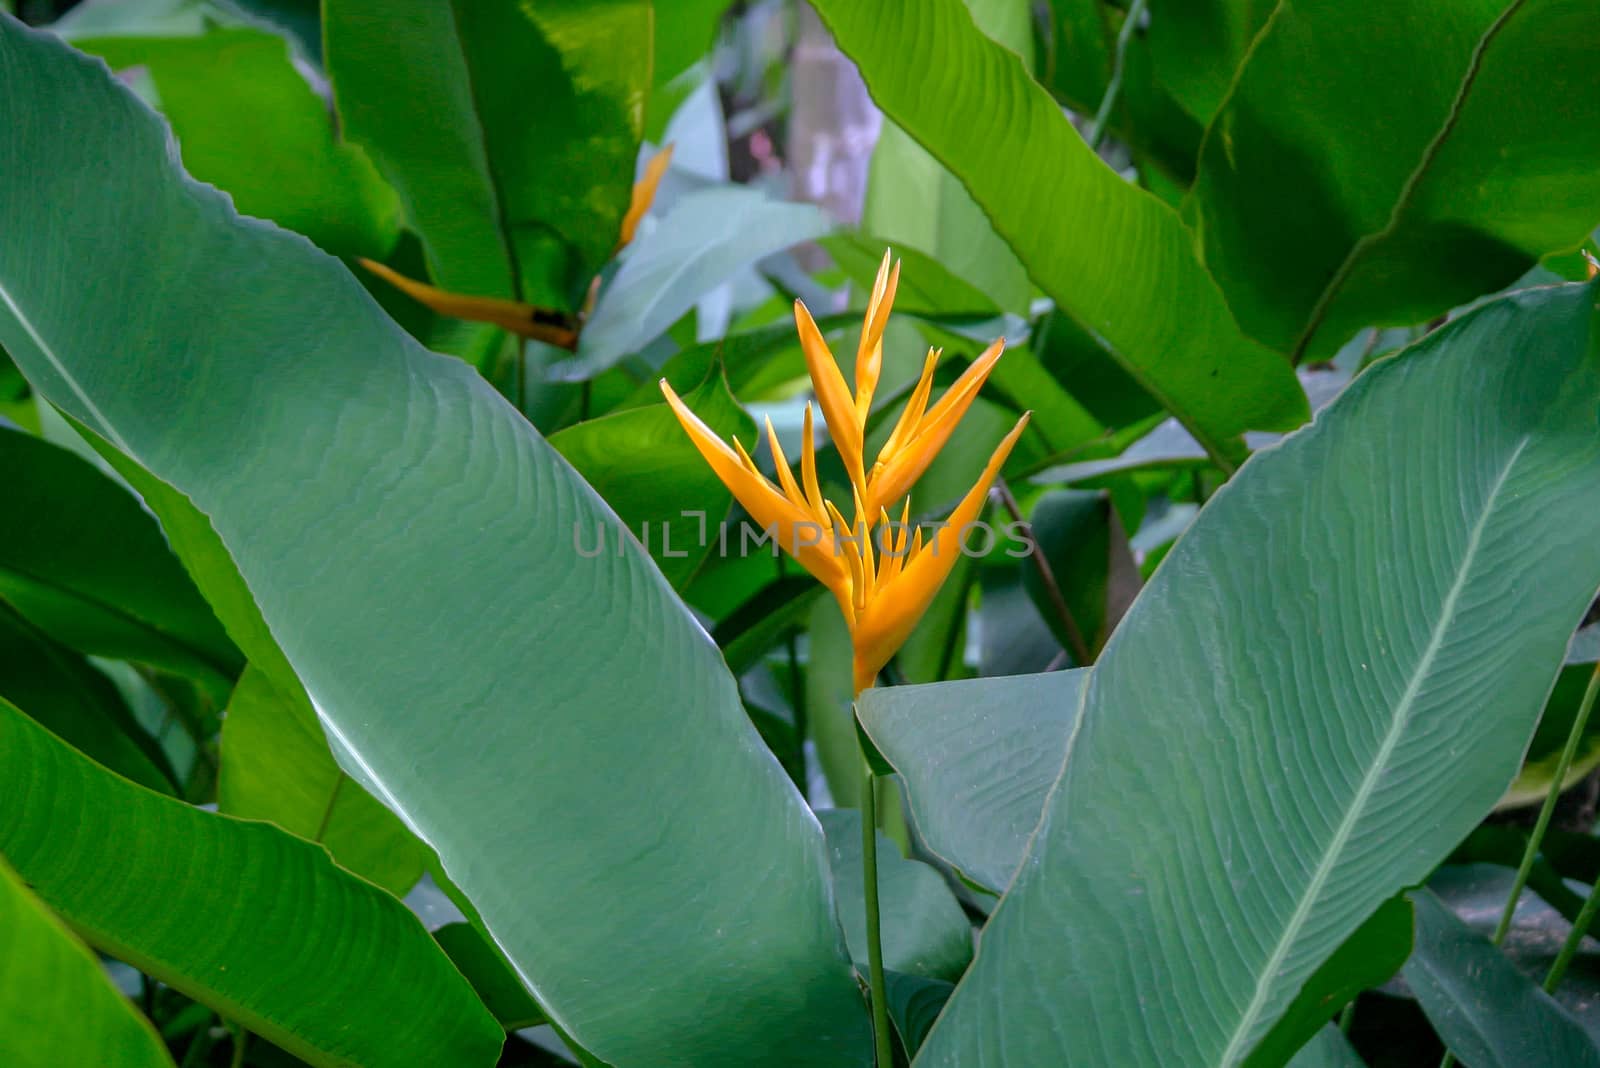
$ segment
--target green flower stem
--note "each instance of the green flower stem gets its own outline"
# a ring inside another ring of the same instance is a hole
[[[1590,678],[1552,777],[1551,783],[1521,860],[1509,895],[1491,940],[1496,945],[1502,944],[1511,927],[1516,907],[1528,880],[1570,767],[1575,757],[1600,689],[1600,661]],[[1600,903],[1600,882],[1592,889],[1562,949],[1545,980],[1544,987],[1549,992],[1558,984],[1582,940]],[[1452,1068],[1456,1063],[1454,1053],[1447,1051],[1439,1068]]]
[[[887,1011],[886,989],[881,940],[879,890],[877,864],[875,777],[865,752],[861,752],[864,786],[861,805],[863,879],[869,964],[870,997],[877,1068],[893,1068],[893,1053]]]
[[[1143,17],[1146,4],[1145,0],[1134,0],[1129,6],[1115,43],[1114,63],[1112,74],[1086,139],[1089,148],[1097,150],[1106,132],[1110,116],[1119,94],[1124,73],[1125,57],[1130,38]]]
[[[1600,881],[1591,888],[1590,893],[1578,915],[1557,958],[1553,963],[1543,983],[1543,989],[1548,993],[1554,992],[1579,948],[1600,906]]]
[[[1491,940],[1496,945],[1502,944],[1510,929],[1517,904],[1528,880],[1554,810],[1563,788],[1563,784],[1580,744],[1600,687],[1600,662],[1597,662],[1595,671],[1591,676],[1554,772],[1551,783],[1521,860],[1511,891]]]

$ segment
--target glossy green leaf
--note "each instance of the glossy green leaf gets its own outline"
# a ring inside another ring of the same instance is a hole
[[[1000,894],[1009,884],[1038,820],[1049,788],[1059,774],[1089,671],[1071,670],[1032,675],[867,690],[862,696],[859,714],[864,730],[905,782],[912,819],[928,847],[975,884]]]
[[[1186,212],[1192,219],[1207,263],[1247,332],[1294,357],[1330,355],[1364,325],[1419,322],[1516,281],[1544,253],[1575,248],[1600,220],[1600,81],[1589,46],[1600,23],[1589,0],[1403,0],[1373,9],[1370,18],[1352,19],[1336,5],[1282,5],[1259,37],[1229,98],[1210,129]]]
[[[1398,895],[1381,905],[1308,979],[1279,1020],[1244,1061],[1246,1068],[1271,1068],[1298,1063],[1295,1053],[1310,1044],[1317,1045],[1317,1036],[1333,1016],[1363,990],[1386,983],[1404,965],[1413,948],[1413,907],[1408,897]]]
[[[1153,196],[1129,185],[1095,157],[1046,91],[1029,77],[1016,55],[980,33],[961,0],[901,0],[865,6],[848,0],[821,0],[816,5],[844,51],[856,61],[878,105],[960,178],[1037,282],[1061,309],[1101,337],[1124,367],[1219,457],[1236,459],[1241,455],[1240,434],[1249,429],[1289,429],[1307,418],[1306,402],[1285,360],[1240,335],[1215,284],[1195,258],[1190,239],[1176,213]]]
[[[396,817],[337,766],[316,716],[303,694],[284,695],[261,670],[251,667],[246,669],[228,704],[222,728],[218,805],[220,812],[244,818],[266,820],[295,835],[323,844],[339,865],[396,894],[404,894],[421,878],[427,851]]]
[[[458,922],[442,926],[433,932],[434,939],[473,987],[484,1004],[508,1032],[547,1022],[544,1014],[488,939],[468,922]]]
[[[0,697],[12,702],[64,741],[132,781],[165,794],[177,792],[176,776],[156,743],[140,726],[112,682],[76,652],[51,639],[0,600]]]
[[[1276,7],[1278,0],[1189,0],[1183,4],[1165,4],[1151,17],[1146,37],[1155,72],[1164,88],[1202,125],[1209,123],[1222,105],[1251,44]]]
[[[926,1065],[1239,1063],[1281,1017],[1308,977],[1386,898],[1421,880],[1490,809],[1514,774],[1572,633],[1600,581],[1600,436],[1595,433],[1600,381],[1593,354],[1594,287],[1571,286],[1529,291],[1481,307],[1362,375],[1307,428],[1261,454],[1216,494],[1169,554],[1094,666],[1067,759],[1018,874],[986,927],[982,950],[923,1048]]]
[[[28,889],[4,859],[0,857],[0,1057],[9,1068],[58,1068],[65,1065],[95,1065],[101,1068],[172,1068],[173,1063],[155,1030],[109,981],[99,961]]]
[[[434,281],[449,290],[492,297],[518,296],[543,306],[575,308],[590,280],[616,248],[622,215],[628,206],[650,72],[651,5],[646,0],[562,1],[527,4],[506,0],[399,0],[375,6],[355,0],[331,0],[323,5],[326,60],[346,136],[364,146],[399,193],[411,224],[423,240]]]
[[[53,637],[86,653],[136,661],[195,678],[222,697],[243,661],[167,544],[159,527],[132,494],[84,459],[41,439],[0,426],[0,470],[6,473],[7,522],[0,524],[0,597]]]
[[[1476,1068],[1592,1068],[1600,1064],[1600,1049],[1578,1021],[1519,970],[1487,939],[1469,929],[1431,891],[1419,890],[1410,895],[1416,909],[1416,949],[1403,970],[1404,979],[1447,1046],[1466,1064]]]
[[[818,241],[855,286],[863,298],[870,293],[885,250],[889,250],[902,265],[894,306],[895,313],[929,314],[962,313],[989,316],[999,315],[999,308],[991,298],[957,275],[945,264],[913,247],[862,232],[844,231],[831,234]]]
[[[240,213],[266,218],[304,234],[335,255],[385,257],[399,233],[399,202],[362,150],[339,141],[326,102],[295,67],[286,40],[242,23],[217,25],[224,15],[207,11],[202,23],[181,33],[132,23],[123,27],[124,36],[100,36],[105,28],[70,17],[60,28],[75,47],[105,59],[117,71],[140,69],[152,79],[159,107],[173,127],[187,171],[229,193]]]
[[[893,244],[913,248],[940,262],[951,274],[973,285],[994,303],[1012,312],[1026,313],[1033,290],[1026,271],[958,178],[900,127],[891,121],[884,123],[873,150],[862,216],[863,227]],[[1031,57],[1033,35],[1029,0],[965,0],[977,27],[992,39],[1022,57]]]
[[[548,372],[556,378],[575,379],[590,377],[644,346],[667,329],[708,291],[732,277],[737,271],[790,246],[822,236],[830,228],[827,218],[812,205],[778,202],[749,187],[728,186],[697,191],[681,198],[654,228],[636,238],[620,268],[603,292],[581,335],[577,356],[557,364]]]
[[[664,1045],[683,1063],[851,1064],[866,1056],[867,1024],[831,905],[821,832],[749,723],[716,650],[642,553],[585,560],[572,551],[572,528],[609,515],[602,502],[469,366],[427,353],[386,319],[343,268],[296,238],[235,216],[218,196],[181,179],[164,149],[164,130],[108,76],[49,39],[6,22],[0,34],[0,96],[48,85],[56,112],[73,116],[82,137],[60,139],[57,118],[8,124],[0,146],[0,339],[40,391],[191,501],[210,521],[350,770],[427,841],[556,1023],[617,1068],[658,1062]],[[165,274],[118,272],[128,303],[120,317],[84,317],[48,279],[137,259],[169,264]],[[612,932],[648,928],[668,936],[618,941]],[[766,892],[751,894],[750,872],[760,872]],[[161,346],[131,346],[127,339],[153,336]]]
[[[574,532],[576,552],[585,555],[615,554],[622,539],[639,538],[668,579],[680,589],[719,544],[719,526],[727,517],[732,497],[705,461],[665,402],[614,413],[557,431],[548,440],[617,513],[615,519],[602,519],[592,528]],[[726,441],[736,436],[752,450],[757,444],[756,425],[729,392],[720,367],[716,365],[700,386],[683,398],[687,406]]]
[[[218,816],[144,790],[106,771],[53,738],[7,703],[0,702],[0,851],[43,899],[88,941],[316,1065],[494,1064],[501,1031],[418,921],[396,899],[336,867],[323,850],[261,823]]]
[[[931,867],[900,855],[898,847],[878,830],[878,868],[884,967],[904,974],[951,981],[958,978],[972,957],[971,924],[941,876]],[[818,815],[827,837],[835,893],[847,941],[860,970],[865,974],[867,957],[866,913],[862,889],[862,836],[860,812],[852,809],[821,810]]]

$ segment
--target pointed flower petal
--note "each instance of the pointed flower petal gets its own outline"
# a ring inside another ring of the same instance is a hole
[[[526,303],[490,298],[455,294],[409,278],[380,263],[365,258],[358,260],[365,268],[432,310],[449,317],[492,324],[522,337],[538,340],[570,350],[576,350],[577,332],[567,325],[567,317]]]
[[[896,500],[908,493],[945,445],[970,406],[1003,352],[1003,338],[993,344],[976,359],[933,408],[923,415],[913,435],[880,467],[875,465],[873,478],[869,484],[866,503],[869,508],[876,508]]]
[[[803,353],[829,434],[839,451],[853,484],[864,485],[865,479],[862,467],[862,444],[861,427],[857,420],[854,401],[832,354],[805,305],[797,300],[795,304],[795,317]]]
[[[638,225],[649,211],[662,178],[666,172],[672,156],[674,145],[668,144],[649,161],[641,178],[633,187],[629,206],[621,222],[618,250],[631,243],[637,231]]]
[[[857,693],[871,685],[877,673],[904,642],[930,605],[962,554],[963,531],[980,516],[988,491],[1032,414],[1026,412],[996,449],[977,482],[924,549],[904,566],[893,582],[882,585],[864,611],[859,613],[853,633],[854,655],[854,683]]]
[[[775,530],[780,549],[792,556],[810,573],[830,589],[848,584],[849,578],[844,562],[835,550],[832,536],[805,511],[791,502],[758,472],[740,445],[737,452],[729,447],[690,410],[663,379],[660,384],[665,398],[693,443],[718,477],[761,528]]]

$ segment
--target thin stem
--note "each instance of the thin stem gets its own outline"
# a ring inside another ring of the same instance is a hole
[[[1342,1010],[1338,1020],[1338,1028],[1342,1034],[1348,1035],[1352,1027],[1356,1006],[1356,1002],[1353,998]]]
[[[1047,559],[1033,534],[1031,525],[1024,519],[1017,503],[1003,477],[997,477],[994,484],[994,492],[1015,524],[1023,528],[1030,548],[1030,555],[1052,607],[1062,624],[1068,640],[1069,650],[1078,666],[1088,666],[1094,659],[1081,629],[1067,604],[1060,586]]]
[[[526,416],[526,382],[527,374],[528,342],[519,338],[515,344],[514,385],[515,403],[519,414]]]
[[[1597,662],[1581,701],[1540,811],[1521,860],[1509,895],[1491,940],[1496,945],[1503,943],[1512,925],[1517,904],[1526,885],[1561,792],[1565,778],[1581,742],[1600,687],[1600,662]],[[1600,902],[1600,883],[1596,883],[1576,920],[1568,938],[1545,980],[1545,989],[1550,992],[1557,985],[1578,948]],[[1454,1054],[1447,1050],[1439,1068],[1451,1068],[1457,1063]]]
[[[1112,73],[1086,140],[1091,150],[1097,150],[1105,134],[1110,114],[1114,107],[1119,94],[1124,72],[1126,51],[1134,29],[1143,18],[1147,0],[1133,0],[1117,36]]]
[[[203,1062],[206,1054],[214,1043],[212,1029],[219,1021],[219,1017],[213,1013],[208,1015],[205,1021],[197,1031],[190,1043],[178,1068],[195,1068]]]
[[[870,996],[875,1046],[875,1063],[878,1068],[893,1068],[893,1053],[887,1014],[886,986],[881,941],[876,831],[876,782],[866,755],[862,750],[861,759],[865,779],[861,805],[863,880],[868,948]]]
[[[1508,898],[1491,940],[1496,945],[1501,945],[1511,928],[1516,907],[1527,882],[1563,787],[1567,773],[1575,757],[1600,688],[1600,662],[1596,662],[1596,670],[1592,673],[1557,764],[1553,777],[1520,863]]]
[[[230,1060],[230,1068],[243,1068],[250,1033],[241,1025],[237,1023],[230,1023],[230,1029],[232,1036],[232,1054]]]
[[[1554,993],[1579,949],[1600,905],[1600,880],[1593,885],[1589,895],[1579,913],[1560,952],[1551,967],[1543,983],[1543,989],[1548,993]]]

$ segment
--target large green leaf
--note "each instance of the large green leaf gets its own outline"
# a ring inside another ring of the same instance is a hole
[[[1411,895],[1416,911],[1416,949],[1403,971],[1406,982],[1447,1046],[1465,1063],[1475,1068],[1595,1068],[1600,1065],[1600,1051],[1581,1023],[1514,966],[1488,939],[1470,929],[1430,891],[1420,889]]]
[[[316,1065],[493,1064],[501,1041],[499,1028],[420,923],[396,899],[336,867],[323,850],[267,825],[208,813],[130,784],[64,746],[5,701],[0,703],[0,850],[32,888],[85,939]]]
[[[242,25],[216,26],[221,14],[208,11],[193,27],[127,24],[119,36],[100,36],[105,28],[75,13],[57,27],[78,48],[105,59],[116,70],[138,69],[151,78],[159,107],[173,127],[187,171],[229,193],[240,212],[272,220],[304,234],[335,255],[385,257],[399,232],[399,202],[362,151],[338,140],[327,105],[293,63],[288,43],[278,35]]]
[[[101,1068],[172,1068],[173,1062],[153,1028],[112,985],[97,959],[33,896],[4,859],[0,857],[0,1056],[10,1068],[57,1068],[64,1065],[95,1065]]]
[[[0,470],[5,472],[6,523],[0,524],[0,597],[52,636],[84,652],[140,662],[197,678],[221,698],[243,664],[238,653],[168,546],[159,527],[132,494],[82,458],[41,439],[0,426]]]
[[[681,589],[719,543],[719,526],[726,518],[733,498],[704,460],[665,402],[627,409],[568,427],[550,436],[550,443],[600,494],[616,512],[620,525],[603,521],[594,528],[582,531],[578,540],[583,554],[615,552],[621,539],[639,538],[668,579]],[[725,440],[737,436],[752,449],[757,443],[755,424],[730,394],[719,364],[698,388],[684,397],[685,403]]]
[[[1422,879],[1493,805],[1515,772],[1574,627],[1600,584],[1600,438],[1594,427],[1600,384],[1592,348],[1595,287],[1571,286],[1529,291],[1485,305],[1362,375],[1306,429],[1261,453],[1215,496],[1172,550],[1094,666],[1067,759],[1017,876],[987,925],[982,950],[923,1048],[927,1065],[1238,1064],[1286,1009],[1307,978],[1384,899]]]
[[[1355,1050],[1348,1040],[1336,1027],[1329,1025],[1318,1032],[1308,1044],[1299,1051],[1289,1063],[1290,1068],[1366,1068],[1366,1063]]]
[[[404,894],[421,878],[427,851],[394,815],[337,766],[316,716],[303,693],[283,694],[261,670],[251,666],[245,671],[228,704],[222,730],[218,798],[219,811],[235,816],[266,820],[302,838],[320,842],[343,867],[396,894]]]
[[[346,134],[367,149],[397,191],[427,251],[433,279],[444,288],[485,296],[518,296],[545,306],[575,307],[589,281],[614,250],[632,184],[650,72],[652,10],[648,0],[557,0],[531,4],[505,0],[401,0],[375,5],[353,0],[331,0],[323,5],[326,60]]]
[[[902,857],[893,842],[878,830],[878,875],[882,914],[882,943],[885,968],[904,974],[948,981],[958,978],[972,956],[971,926],[949,887],[934,869],[918,861]],[[851,951],[865,975],[867,958],[866,913],[863,894],[862,827],[860,813],[852,809],[819,811],[818,815],[827,835],[831,869],[842,922]]]
[[[1295,356],[1331,354],[1365,324],[1418,322],[1515,281],[1544,253],[1575,248],[1600,220],[1600,84],[1591,47],[1600,19],[1590,0],[1396,0],[1357,20],[1335,4],[1282,4],[1255,44],[1227,102],[1208,132],[1198,177],[1187,205],[1207,263],[1222,286],[1241,325],[1255,337]]]
[[[1046,794],[1060,771],[1089,670],[1073,670],[993,679],[871,689],[861,695],[859,715],[868,736],[905,781],[913,821],[929,847],[974,883],[999,894],[1008,886],[1042,810]]]
[[[863,227],[894,244],[910,246],[941,262],[952,274],[971,283],[1003,309],[1025,314],[1033,290],[1027,273],[957,177],[892,121],[884,123],[873,151],[862,217]],[[965,0],[975,22],[989,37],[1024,58],[1032,55],[1032,28],[1028,0]]]
[[[1182,4],[1162,4],[1150,19],[1147,41],[1156,74],[1167,92],[1203,125],[1209,123],[1221,106],[1255,36],[1268,19],[1279,0],[1190,0]]]
[[[0,340],[41,392],[187,498],[211,523],[351,771],[427,841],[556,1023],[617,1068],[642,1063],[850,1064],[867,1056],[867,1023],[832,909],[821,831],[749,723],[717,652],[650,562],[635,550],[587,561],[574,552],[573,527],[615,518],[547,444],[464,363],[428,353],[387,320],[344,269],[294,236],[235,216],[220,197],[181,178],[166,153],[162,127],[108,76],[53,41],[7,22],[0,34],[0,98],[49,88],[50,118],[23,113],[0,136]],[[86,316],[55,279],[111,270],[127,300],[119,316]],[[160,262],[162,272],[118,269],[133,263]],[[66,115],[80,135],[58,137]]]
[[[65,741],[120,774],[151,789],[172,795],[177,788],[176,776],[154,740],[144,732],[112,682],[76,652],[51,639],[0,600],[0,697],[12,702]]]
[[[603,293],[583,331],[576,356],[555,365],[548,373],[557,378],[576,379],[589,377],[609,367],[663,333],[707,291],[731,278],[737,271],[790,246],[822,236],[830,228],[827,218],[813,205],[777,202],[750,188],[731,186],[699,190],[678,200],[658,225],[637,239]]]
[[[1030,78],[1017,56],[979,31],[961,0],[899,0],[867,5],[845,0],[814,0],[843,50],[856,61],[878,105],[959,177],[1039,285],[1079,322],[1102,337],[1118,360],[1213,452],[1226,459],[1240,456],[1239,436],[1248,429],[1288,429],[1307,418],[1306,401],[1285,360],[1240,335],[1215,285],[1195,258],[1188,233],[1172,208],[1124,181],[1093,154],[1046,91]]]

